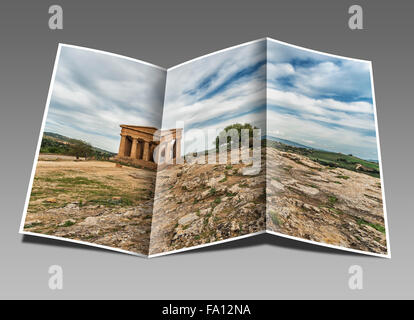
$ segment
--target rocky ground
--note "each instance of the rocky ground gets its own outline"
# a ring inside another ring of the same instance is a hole
[[[75,161],[66,159],[39,161],[37,168],[24,229],[27,231],[84,241],[144,254],[156,254],[213,242],[265,230],[269,230],[309,240],[365,251],[385,254],[387,250],[380,179],[361,172],[329,167],[317,163],[304,156],[268,147],[262,150],[262,169],[257,175],[242,175],[242,169],[249,167],[243,164],[183,164],[170,166],[158,172],[124,166],[118,168],[113,162],[99,161]]]
[[[337,168],[326,167],[310,160],[304,156],[280,151],[274,148],[267,148],[267,228],[270,230],[305,239],[354,249],[383,254],[387,253],[381,186],[380,179],[363,173]]]
[[[147,170],[128,167],[116,167],[114,163],[103,161],[73,161],[65,160],[53,161],[38,161],[38,163],[24,228],[25,231],[84,241],[143,254],[148,254],[152,212],[152,197],[155,184],[155,173]]]
[[[259,174],[251,176],[242,174],[242,169],[247,165],[239,164],[187,164],[175,165],[158,172],[156,185],[150,251],[150,255],[213,242],[265,230],[265,173],[263,164]]]

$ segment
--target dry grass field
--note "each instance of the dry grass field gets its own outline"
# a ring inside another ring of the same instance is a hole
[[[116,167],[114,163],[107,161],[75,161],[70,158],[48,159],[38,161],[24,229],[31,232],[51,235],[94,243],[144,254],[148,254],[155,176],[155,172],[126,166]]]

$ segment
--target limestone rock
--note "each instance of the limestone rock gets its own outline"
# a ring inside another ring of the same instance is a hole
[[[97,217],[87,217],[83,222],[79,223],[80,225],[87,226],[94,226],[98,224],[99,220],[99,218]]]
[[[181,218],[178,220],[178,224],[183,225],[187,225],[194,221],[194,220],[198,219],[198,216],[196,214],[192,213],[187,215],[186,215]]]
[[[273,179],[271,181],[271,186],[275,188],[277,191],[281,191],[284,190],[284,185],[281,183]]]

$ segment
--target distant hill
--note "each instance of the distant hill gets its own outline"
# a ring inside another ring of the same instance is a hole
[[[69,142],[72,139],[65,136],[55,133],[51,132],[44,132],[43,136],[46,137],[54,138],[58,140]]]
[[[308,146],[297,143],[289,140],[279,138],[272,136],[266,135],[261,138],[263,139],[270,140],[272,141],[276,141],[284,144],[287,145],[295,147],[309,149],[313,149],[313,148]]]
[[[311,160],[323,165],[335,168],[342,168],[357,172],[361,172],[378,178],[380,173],[378,162],[370,161],[365,160],[352,155],[348,155],[340,153],[333,152],[315,149],[304,146],[305,147],[300,147],[291,143],[289,144],[280,141],[284,139],[266,139],[264,144],[268,147],[272,147],[285,152],[295,153],[306,156]]]
[[[74,142],[80,140],[72,139],[72,138],[55,133],[51,132],[44,132],[40,152],[43,153],[47,153],[67,155],[71,155],[71,147]],[[92,154],[95,158],[107,158],[117,155],[114,153],[97,147],[91,146]]]

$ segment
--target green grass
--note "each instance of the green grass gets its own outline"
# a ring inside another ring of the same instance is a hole
[[[337,215],[342,215],[343,213],[342,211],[336,208],[331,207],[331,208],[328,209],[333,213]]]
[[[280,226],[282,224],[276,212],[272,211],[270,211],[269,214],[273,223],[278,226]]]
[[[212,214],[210,211],[208,214],[207,213],[203,221],[203,224],[205,227],[208,223],[209,218],[213,215]]]
[[[384,226],[378,224],[374,224],[366,221],[367,220],[362,219],[358,219],[357,222],[358,225],[367,225],[371,227],[384,234],[385,234],[385,230],[386,231]]]
[[[62,227],[69,227],[75,224],[75,222],[71,221],[67,220],[69,221],[65,221],[63,225],[60,226]]]
[[[332,206],[338,201],[338,198],[334,196],[329,196],[328,199],[328,203],[331,207]]]
[[[295,147],[284,144],[279,142],[267,140],[266,145],[286,152],[290,152],[306,156],[311,160],[319,163],[325,166],[328,166],[334,168],[342,168],[370,175],[375,177],[379,177],[379,164],[374,162],[367,161],[352,155],[348,155],[340,153],[318,150]],[[357,164],[360,164],[367,168],[373,169],[375,172],[367,172],[357,171],[355,168]],[[282,168],[288,172],[289,168]]]
[[[40,222],[35,222],[33,223],[24,225],[24,228],[32,228],[37,226],[41,226],[43,224]]]
[[[344,175],[337,175],[336,178],[341,179],[347,180],[351,177]]]
[[[358,163],[368,168],[373,169],[377,171],[376,173],[371,173],[370,175],[379,177],[379,165],[376,163],[370,162],[351,155],[346,155],[344,154],[325,151],[315,150],[311,150],[310,154],[307,156],[312,160],[316,161],[324,165],[325,165],[324,161],[330,166],[344,168],[352,171],[356,171],[355,167]]]
[[[317,207],[322,208],[326,208],[332,213],[338,215],[342,215],[343,213],[342,211],[334,207],[338,200],[339,199],[335,196],[331,195],[329,196],[328,197],[328,202],[324,205],[320,205]]]
[[[152,190],[144,188],[135,188],[127,189],[118,187],[113,183],[113,179],[106,180],[106,176],[103,180],[92,179],[82,176],[65,176],[65,172],[55,172],[44,176],[36,177],[34,183],[29,205],[29,212],[37,212],[47,209],[64,207],[67,203],[74,202],[79,204],[79,208],[89,205],[101,205],[106,207],[123,206],[130,206],[137,205],[143,201],[151,199],[152,194]],[[49,202],[45,200],[48,198],[55,198],[57,202]],[[33,204],[35,200],[43,200],[41,203]],[[114,199],[114,197],[119,197],[119,199]]]
[[[35,177],[35,180],[51,183],[57,184],[57,187],[66,187],[70,186],[87,185],[98,185],[98,186],[110,188],[111,187],[107,185],[100,181],[80,176],[74,177],[66,177],[62,176],[65,174],[54,173],[56,174],[51,174],[47,176],[41,177]]]

